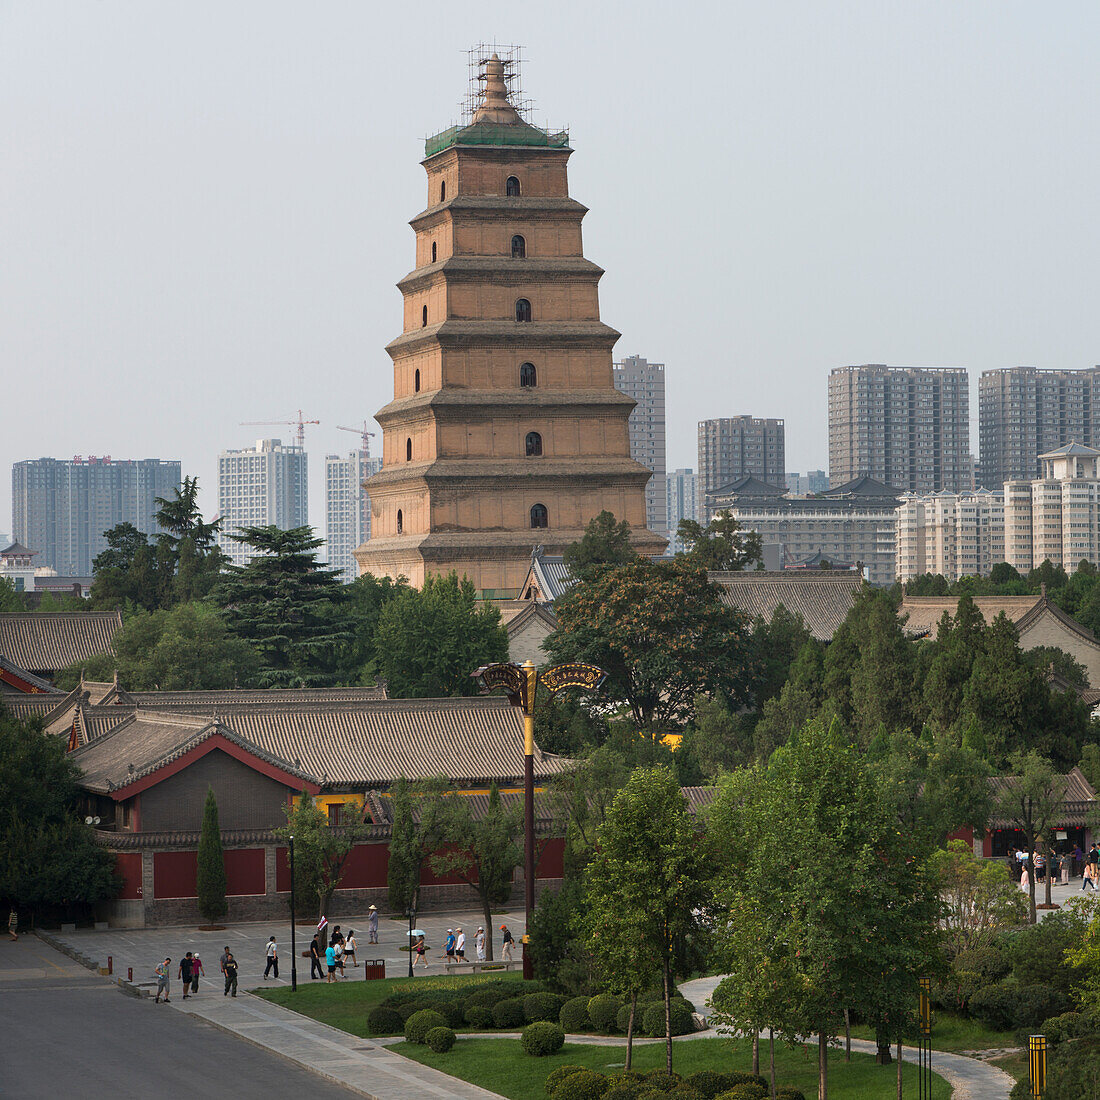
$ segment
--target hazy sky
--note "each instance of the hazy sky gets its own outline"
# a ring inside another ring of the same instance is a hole
[[[353,449],[356,437],[335,428],[367,419],[393,396],[386,344],[401,331],[401,297],[393,284],[413,266],[411,219],[425,204],[422,138],[454,122],[467,80],[465,49],[483,40],[523,43],[534,120],[571,128],[571,193],[587,206],[585,254],[607,270],[601,286],[602,318],[623,333],[615,355],[639,354],[668,365],[668,467],[696,465],[696,420],[740,413],[785,417],[788,470],[827,466],[826,377],[831,366],[867,362],[970,367],[974,416],[979,371],[1014,364],[1076,368],[1100,363],[1097,77],[1100,5],[1068,2],[799,2],[482,4],[156,0],[0,0],[0,530],[10,528],[10,463],[27,457],[87,455],[176,458],[203,482],[207,514],[216,509],[216,452],[291,430],[239,427],[239,421],[290,418],[298,408],[322,424],[309,430],[311,521],[323,528],[323,455]]]

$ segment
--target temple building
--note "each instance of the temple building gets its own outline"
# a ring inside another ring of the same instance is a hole
[[[658,556],[666,541],[646,528],[645,487],[651,472],[630,457],[629,417],[635,401],[613,388],[612,351],[619,334],[599,319],[598,284],[603,271],[582,255],[581,223],[587,208],[568,196],[568,132],[543,130],[528,123],[512,101],[516,62],[494,54],[480,59],[475,103],[466,125],[448,129],[426,141],[427,206],[411,223],[416,233],[416,268],[398,284],[404,299],[403,333],[386,347],[394,367],[394,400],[376,415],[383,430],[383,469],[367,482],[372,511],[370,539],[355,551],[361,573],[406,578],[419,587],[428,573],[466,575],[487,598],[516,597],[529,567],[534,543],[555,554],[582,536],[586,523],[605,509],[631,524],[639,553]]]

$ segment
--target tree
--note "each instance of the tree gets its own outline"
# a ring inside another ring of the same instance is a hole
[[[598,833],[598,843],[588,870],[586,899],[589,946],[610,982],[623,985],[632,997],[631,1026],[638,992],[643,986],[643,978],[656,960],[660,969],[665,1010],[666,1070],[672,1072],[670,998],[678,960],[683,954],[683,945],[696,925],[694,913],[703,900],[695,831],[677,780],[667,768],[637,769],[615,798]]]
[[[14,585],[8,578],[0,578],[0,613],[20,612],[25,610],[23,600],[20,594],[16,592]]]
[[[387,682],[391,698],[421,698],[476,695],[478,688],[471,674],[478,666],[508,660],[507,636],[497,608],[479,600],[472,581],[453,572],[446,576],[428,574],[421,589],[403,588],[382,606],[375,635],[375,652],[378,669]]]
[[[713,782],[721,773],[749,763],[753,755],[753,733],[749,717],[744,718],[732,712],[725,700],[701,695],[695,699],[695,719],[686,729],[674,758],[681,781],[686,785],[685,777],[700,781]]]
[[[338,677],[342,684],[369,686],[377,682],[379,665],[375,647],[377,629],[383,607],[395,596],[409,587],[403,578],[396,580],[365,573],[344,587],[346,595],[346,609],[350,620],[351,638],[339,651],[337,659]]]
[[[631,527],[626,520],[616,523],[614,513],[604,510],[587,524],[583,538],[566,548],[563,555],[564,564],[573,578],[583,578],[593,569],[603,565],[621,565],[637,560],[639,556],[630,543]]]
[[[514,871],[524,858],[516,839],[523,834],[520,805],[509,808],[503,806],[496,783],[491,786],[486,812],[480,817],[473,816],[468,799],[456,794],[439,794],[437,798],[445,825],[445,837],[451,849],[429,857],[435,875],[455,874],[475,890],[482,906],[486,936],[486,958],[493,960],[493,938],[492,909],[506,903],[511,895]]]
[[[1025,834],[1027,852],[1027,864],[1029,875],[1029,919],[1033,925],[1036,921],[1034,855],[1039,837],[1044,838],[1061,812],[1066,788],[1066,777],[1056,774],[1050,762],[1034,751],[1025,752],[1019,751],[1010,756],[1009,765],[1012,776],[1006,780],[995,802],[995,815]],[[1050,904],[1050,873],[1046,875],[1047,889],[1047,904]],[[1051,865],[1049,844],[1047,844],[1048,872]]]
[[[323,543],[307,525],[285,531],[274,526],[242,527],[240,534],[231,536],[256,552],[245,566],[232,566],[212,596],[222,609],[230,632],[253,647],[259,663],[256,679],[261,687],[324,686],[334,682],[338,652],[351,641],[352,635],[346,608],[346,594],[338,579],[339,572],[318,565],[316,551]]]
[[[774,609],[770,622],[758,617],[753,624],[751,645],[756,673],[753,689],[753,698],[757,709],[761,709],[767,701],[778,696],[789,677],[792,665],[804,646],[813,640],[800,614],[790,612],[781,604]]]
[[[226,892],[227,885],[220,831],[217,802],[212,788],[208,788],[205,804],[197,857],[197,891],[199,912],[206,921],[212,923],[224,917],[227,911]]]
[[[418,910],[422,868],[431,855],[447,842],[447,818],[438,796],[450,787],[444,778],[426,781],[412,790],[403,776],[398,778],[391,793],[392,829],[389,853],[388,884],[390,905],[399,912]]]
[[[554,603],[559,626],[544,644],[554,661],[591,663],[609,672],[604,695],[627,708],[636,728],[652,738],[693,718],[696,696],[701,692],[740,702],[746,698],[751,672],[746,624],[742,614],[722,604],[716,589],[709,584],[704,570],[679,557],[670,562],[643,561],[604,569],[575,584]]]
[[[776,747],[784,744],[818,714],[825,702],[824,689],[824,646],[812,639],[805,643],[790,667],[789,677],[777,697],[764,702],[762,715],[754,730],[755,753],[758,759],[767,760]]]
[[[31,911],[60,911],[70,920],[77,909],[85,916],[92,906],[115,896],[119,887],[112,856],[97,842],[94,830],[84,823],[77,811],[81,794],[78,784],[79,771],[66,755],[65,740],[44,735],[40,721],[19,721],[10,716],[0,700],[0,789],[5,793],[0,811],[0,898],[5,904]]]
[[[1075,687],[1086,689],[1090,686],[1086,668],[1070,654],[1058,647],[1044,645],[1033,647],[1023,653],[1023,658],[1026,663],[1044,674],[1052,672],[1066,680]]]
[[[686,549],[682,555],[700,568],[711,571],[741,571],[762,560],[762,543],[760,533],[753,531],[742,534],[741,524],[734,518],[729,510],[722,510],[704,527],[694,520],[686,519],[680,521],[676,534]]]
[[[363,800],[352,800],[344,803],[340,826],[330,826],[326,813],[319,808],[310,794],[303,790],[292,806],[286,807],[287,824],[275,830],[277,836],[285,842],[293,835],[295,847],[295,867],[294,888],[298,898],[312,898],[317,904],[317,916],[324,916],[330,907],[333,895],[343,875],[347,859],[355,845],[366,838]]]
[[[156,514],[157,525],[165,532],[168,543],[177,554],[184,540],[189,540],[197,554],[209,553],[214,547],[216,538],[221,528],[221,519],[216,519],[209,524],[205,523],[197,503],[199,484],[197,477],[184,477],[181,488],[173,490],[174,496],[170,498],[155,497],[155,502],[160,506]]]

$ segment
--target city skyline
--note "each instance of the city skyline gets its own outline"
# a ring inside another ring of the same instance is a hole
[[[842,9],[802,3],[698,7],[715,34],[700,42],[692,21],[640,8],[625,39],[618,17],[567,3],[552,27],[519,10],[493,11],[488,32],[526,45],[525,91],[572,130],[579,193],[590,206],[584,250],[609,272],[602,287],[605,310],[625,336],[617,345],[675,365],[678,385],[668,391],[668,468],[693,467],[697,420],[742,410],[786,420],[790,469],[826,467],[825,393],[828,370],[852,362],[964,365],[970,373],[971,441],[977,440],[977,379],[982,371],[1019,365],[1085,370],[1100,359],[1087,211],[1097,184],[1090,51],[1100,12],[1076,3],[1056,22],[1025,6],[932,4],[907,12],[858,3]],[[5,400],[32,412],[4,423],[0,462],[77,453],[175,454],[200,481],[205,514],[215,511],[217,451],[250,442],[241,421],[308,411],[313,525],[323,531],[323,455],[344,450],[335,425],[373,414],[392,387],[384,352],[412,234],[404,222],[416,180],[415,143],[440,120],[440,89],[462,83],[465,46],[486,31],[446,5],[376,14],[335,2],[310,21],[289,4],[251,6],[141,12],[110,2],[66,14],[25,3],[7,6],[0,49],[0,122],[7,136],[9,201],[1,214],[7,371]],[[728,106],[735,141],[715,145],[709,114],[685,120],[675,97],[658,96],[651,76],[677,50],[694,100]],[[657,133],[662,145],[655,169],[625,186],[622,164]],[[727,197],[734,211],[717,234],[700,220],[704,196]],[[43,406],[41,391],[56,382],[76,389],[80,400]],[[609,58],[631,60],[593,98],[592,83]],[[367,64],[364,42],[394,44],[389,65]],[[0,517],[12,514],[8,488],[0,478]],[[400,80],[400,73],[428,71],[432,80]],[[582,12],[588,34],[573,33]]]

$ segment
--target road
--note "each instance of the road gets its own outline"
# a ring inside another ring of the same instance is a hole
[[[126,1100],[154,1096],[167,1100],[202,1097],[230,1100],[269,1100],[276,1096],[307,1096],[333,1100],[347,1100],[355,1094],[283,1059],[161,1004],[124,995],[109,980],[100,978],[29,934],[12,943],[5,935],[0,945],[0,1097],[22,1100],[54,1100],[59,1096],[102,1096]]]

